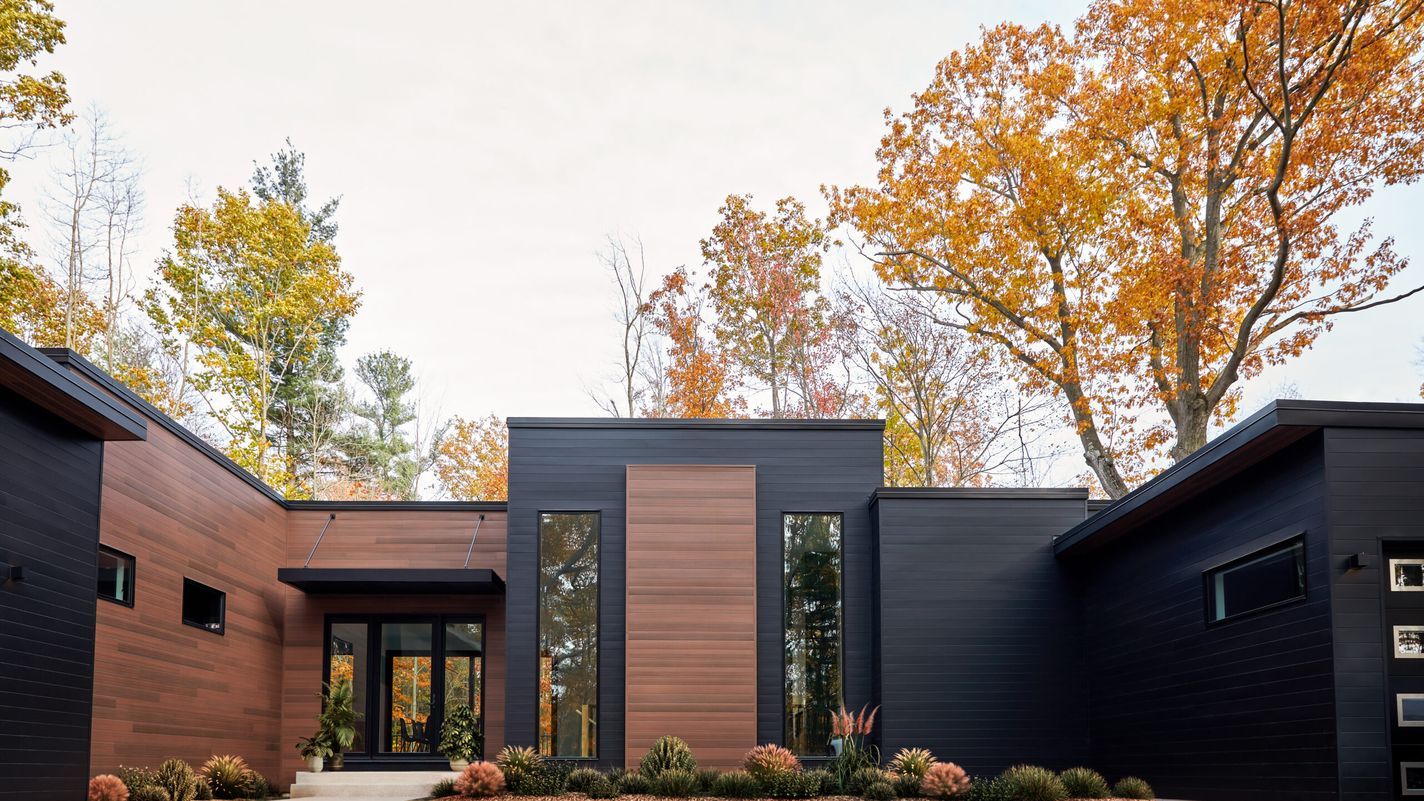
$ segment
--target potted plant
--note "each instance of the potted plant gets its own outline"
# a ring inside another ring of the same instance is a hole
[[[343,752],[353,746],[356,736],[356,724],[360,717],[353,709],[353,689],[350,681],[345,681],[329,686],[325,695],[323,709],[318,719],[320,735],[325,737],[331,748],[330,764],[333,770],[341,770],[344,762]]]
[[[307,760],[310,771],[314,773],[322,772],[324,759],[332,756],[333,752],[330,741],[324,731],[318,731],[315,736],[299,738],[297,745],[301,757]]]
[[[466,704],[460,704],[453,708],[441,725],[440,751],[447,757],[452,770],[462,770],[481,752],[481,738],[471,708]]]

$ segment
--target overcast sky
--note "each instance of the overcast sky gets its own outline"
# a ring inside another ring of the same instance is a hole
[[[699,265],[698,245],[727,193],[753,192],[762,204],[792,193],[821,214],[820,184],[870,182],[886,105],[902,111],[942,57],[1000,19],[1072,21],[1084,4],[1013,2],[596,3],[122,2],[55,0],[69,41],[50,63],[66,75],[77,107],[97,102],[143,162],[148,209],[137,264],[148,269],[167,242],[172,214],[194,184],[209,201],[216,185],[237,186],[289,136],[306,157],[314,196],[341,195],[339,250],[365,295],[344,358],[387,347],[409,356],[447,415],[576,415],[598,413],[584,391],[611,372],[616,346],[612,290],[595,254],[610,232],[641,236],[654,271]],[[1254,408],[1287,383],[1309,398],[1417,400],[1417,344],[1424,331],[1424,299],[1341,321],[1310,354],[1248,385],[1247,406]],[[1417,264],[1400,282],[1424,283],[1423,189],[1415,187],[1380,195],[1367,211]],[[34,195],[46,172],[42,156],[14,166],[14,195],[38,224]]]

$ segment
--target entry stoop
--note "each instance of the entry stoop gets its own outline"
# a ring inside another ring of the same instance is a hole
[[[300,798],[361,801],[408,801],[427,797],[431,788],[440,780],[456,778],[460,773],[451,771],[346,771],[298,772],[289,793],[292,799]]]

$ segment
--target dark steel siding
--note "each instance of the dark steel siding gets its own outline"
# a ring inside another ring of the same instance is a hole
[[[0,586],[0,777],[0,799],[31,801],[67,801],[83,796],[88,773],[96,595],[96,563],[102,444],[38,412],[10,394],[0,390],[0,559],[25,567],[25,580]]]
[[[1364,429],[1326,429],[1324,436],[1331,538],[1330,553],[1333,596],[1334,658],[1341,798],[1368,800],[1392,798],[1394,770],[1389,745],[1391,714],[1385,681],[1388,652],[1382,615],[1382,540],[1424,542],[1424,432],[1416,430]],[[1355,553],[1374,554],[1376,567],[1346,573],[1344,563]]]
[[[1336,798],[1334,686],[1321,436],[1313,435],[1086,559],[1085,618],[1094,766],[1112,778],[1130,774],[1146,778],[1161,797],[1206,801],[1324,799]],[[1307,535],[1307,599],[1292,605],[1208,627],[1205,622],[1203,571],[1299,529]]]
[[[871,596],[869,494],[882,480],[882,444],[879,430],[768,430],[725,428],[543,428],[515,426],[510,431],[507,604],[508,665],[506,734],[508,743],[534,745],[536,720],[536,553],[537,513],[553,509],[602,511],[600,687],[600,762],[623,763],[624,647],[625,466],[629,464],[708,464],[753,465],[757,468],[757,607],[758,739],[762,742],[782,742],[781,515],[783,511],[831,511],[845,514],[846,702],[857,706],[870,701]]]
[[[1084,499],[880,499],[877,503],[879,593],[879,683],[882,749],[887,758],[901,747],[927,747],[940,759],[956,762],[975,775],[992,775],[1016,763],[1029,762],[1060,769],[1085,762],[1088,751],[1086,697],[1077,668],[1078,605],[1065,570],[1053,557],[1051,538],[1084,520]]]

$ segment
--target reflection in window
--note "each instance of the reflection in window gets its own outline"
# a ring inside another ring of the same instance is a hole
[[[365,709],[367,665],[368,656],[366,623],[332,622],[328,655],[328,684],[333,687],[349,683],[352,687],[352,707],[359,712]],[[357,735],[348,752],[364,752],[366,748],[364,740],[364,726],[357,725]]]
[[[1424,658],[1424,626],[1409,625],[1393,626],[1393,632],[1395,645],[1394,654],[1396,658]]]
[[[1424,727],[1424,694],[1408,693],[1398,693],[1396,699],[1397,725],[1401,727]]]
[[[598,513],[541,513],[539,525],[539,750],[546,756],[596,758],[597,752],[599,520]]]
[[[225,593],[192,580],[185,578],[183,584],[182,607],[182,620],[184,624],[200,628],[218,634],[223,634],[225,627]]]
[[[1424,762],[1402,762],[1400,765],[1402,794],[1406,796],[1415,796],[1424,795]]]
[[[841,589],[842,567],[842,517],[838,514],[784,514],[784,689],[786,746],[799,755],[826,755],[831,747],[831,717],[842,701],[842,618]]]
[[[129,606],[133,606],[134,571],[135,563],[134,557],[105,546],[100,546],[98,553],[98,597]]]
[[[448,716],[454,708],[462,704],[469,706],[477,721],[481,719],[481,699],[483,632],[481,623],[446,623],[444,638],[444,715]]]
[[[1208,621],[1218,622],[1232,617],[1305,597],[1306,566],[1303,539],[1297,538],[1206,573],[1208,596]]]
[[[433,626],[428,623],[385,623],[380,626],[381,633],[383,698],[383,721],[385,732],[381,750],[403,753],[432,751],[436,734],[427,727],[431,713],[432,693],[432,660]]]
[[[1390,559],[1391,587],[1393,591],[1424,591],[1424,560],[1416,559]]]

